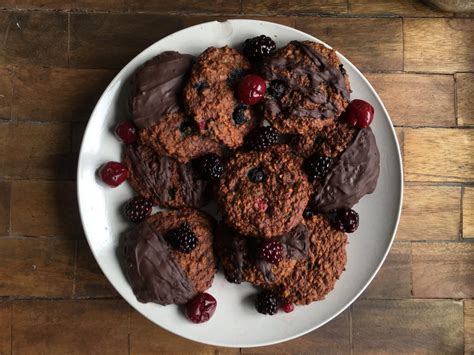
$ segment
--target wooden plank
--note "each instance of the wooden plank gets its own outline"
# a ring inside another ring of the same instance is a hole
[[[0,236],[9,234],[10,226],[10,206],[11,186],[10,182],[6,181],[0,181]]]
[[[474,104],[473,100],[474,92],[474,73],[455,73],[456,85],[456,109],[458,124],[463,126],[474,125]]]
[[[403,25],[404,31],[404,71],[420,71],[442,73],[451,73],[459,71],[470,71],[474,69],[474,41],[472,40],[474,35],[474,19],[404,19]]]
[[[317,330],[296,339],[276,345],[264,347],[252,348],[243,348],[241,353],[258,354],[314,354],[316,350],[321,354],[338,354],[349,353],[351,348],[350,341],[350,316],[349,311],[345,311],[332,321]]]
[[[240,0],[215,0],[211,1],[205,0],[195,0],[191,1],[187,0],[131,0],[130,4],[132,11],[145,11],[168,12],[177,12],[181,13],[185,12],[206,13],[206,12],[213,13],[240,13]]]
[[[76,262],[75,285],[75,297],[117,297],[118,294],[108,281],[101,270],[93,256],[89,247],[89,246],[85,240],[78,241]]]
[[[12,351],[11,346],[11,302],[5,301],[0,301],[0,325],[1,323],[0,332],[0,354],[11,354]]]
[[[461,219],[461,188],[453,186],[420,186],[406,185],[404,191],[404,200],[401,218],[397,234],[397,240],[458,240],[460,233]],[[423,223],[420,223],[420,214],[423,214]]]
[[[71,14],[70,25],[71,30],[70,39],[70,66],[75,67],[102,68],[121,68],[142,50],[167,35],[172,33],[181,28],[179,17],[147,14],[119,14],[87,13],[85,14]]]
[[[72,296],[73,280],[74,258],[75,241],[62,240],[17,240],[0,238],[0,281],[0,296],[39,297],[68,297]]]
[[[39,10],[84,10],[115,11],[127,11],[126,0],[40,0],[42,1],[34,0],[5,0],[1,2],[1,6],[10,9],[23,9],[30,10],[28,9]]]
[[[64,182],[56,181],[33,181],[23,180],[23,181],[12,181],[11,214],[11,235],[34,236],[65,236],[69,237],[83,235],[78,209],[76,194],[76,186],[75,182],[69,181]]]
[[[34,300],[32,301],[13,301],[12,351],[17,354],[119,354],[128,354],[128,324],[129,308],[123,300]]]
[[[381,97],[395,125],[419,125],[442,126],[452,126],[456,124],[454,98],[454,77],[450,75],[397,74],[367,74],[366,76]],[[420,91],[425,94],[419,95]],[[417,100],[412,99],[417,96]],[[436,100],[432,100],[435,96]]]
[[[474,130],[456,129],[430,128],[410,129],[408,128],[404,130],[404,161],[405,177],[407,181],[459,182],[474,181],[474,156],[472,153],[474,150]]]
[[[474,238],[474,188],[470,187],[466,187],[464,191],[463,198],[463,238]]]
[[[387,258],[378,274],[361,297],[373,299],[374,298],[386,298],[390,299],[405,298],[411,298],[411,248],[409,243],[400,243],[396,242],[393,245]]]
[[[68,15],[64,13],[48,12],[10,12],[3,18],[0,17],[0,25],[3,32],[3,40],[0,49],[0,64],[29,65],[67,66],[67,45]]]
[[[474,244],[468,243],[412,243],[412,265],[413,293],[414,297],[427,298],[469,298],[474,297]]]
[[[30,67],[17,69],[13,80],[14,94],[12,106],[12,117],[18,120],[63,121],[79,121],[88,119],[99,97],[115,75],[117,71],[103,70],[45,68]]]
[[[318,18],[317,21],[310,21],[306,18],[298,18],[296,22],[297,29],[304,31],[324,41],[347,57],[348,59],[360,69],[366,71],[390,71],[403,70],[403,47],[402,24],[401,19],[363,18]]]
[[[274,14],[278,13],[282,14],[295,13],[329,14],[343,14],[347,13],[347,1],[343,0],[315,0],[311,1],[303,0],[274,0],[270,1],[250,0],[242,0],[242,4],[243,12],[247,14]]]
[[[41,179],[64,178],[74,178],[76,162],[77,158],[71,154],[71,125],[63,124],[16,123],[0,122],[0,177],[9,178],[30,178]]]
[[[147,354],[192,354],[202,355],[221,354],[240,354],[239,348],[226,348],[216,347],[194,342],[175,335],[152,323],[137,312],[133,311],[130,316],[130,354],[138,354],[142,355]]]
[[[451,16],[452,14],[440,11],[420,1],[414,0],[386,0],[382,1],[378,0],[349,0],[349,10],[350,14],[377,16],[396,16],[419,17],[440,17]]]
[[[465,354],[472,354],[474,351],[474,300],[464,300],[464,328],[465,350],[464,348]]]
[[[11,119],[11,112],[12,90],[12,70],[5,68],[0,68],[0,118],[5,119]]]
[[[463,308],[461,302],[450,300],[362,300],[356,302],[353,307],[353,349],[355,354],[445,353],[463,353]]]

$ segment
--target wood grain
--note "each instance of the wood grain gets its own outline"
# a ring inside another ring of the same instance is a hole
[[[163,37],[176,31],[182,27],[179,18],[175,16],[169,16],[146,14],[88,14],[72,14],[70,21],[70,63],[72,67],[95,68],[121,68],[141,51]]]
[[[75,245],[74,241],[58,240],[17,240],[0,238],[0,283],[0,296],[41,297],[70,297],[72,294],[73,283],[74,253]]]
[[[355,354],[378,354],[423,353],[463,353],[463,311],[462,302],[450,300],[362,300],[356,302],[353,307],[353,349]]]
[[[407,127],[404,131],[404,161],[405,177],[407,181],[459,182],[474,180],[474,156],[472,153],[474,150],[474,130],[455,129],[429,128],[411,129]]]
[[[403,70],[403,47],[402,24],[401,19],[331,18],[320,18],[316,21],[309,21],[305,18],[297,18],[296,23],[296,28],[315,36],[329,44],[344,55],[361,70],[366,71],[378,71]]]
[[[474,300],[464,300],[464,326],[465,354],[472,354],[474,351]]]
[[[8,235],[10,228],[10,206],[11,186],[10,182],[6,181],[0,181],[0,236]]]
[[[127,354],[128,344],[128,327],[129,308],[124,301],[112,300],[36,300],[32,301],[13,301],[13,327],[12,331],[13,337],[12,345],[13,353],[24,354],[45,354],[49,355],[58,354]]]
[[[243,12],[247,14],[274,14],[278,13],[282,14],[295,13],[307,13],[330,14],[342,14],[347,13],[347,2],[343,0],[315,0],[311,1],[303,0],[271,0],[267,1],[253,0],[242,0],[242,4]]]
[[[404,71],[420,71],[440,73],[452,73],[458,71],[470,71],[474,69],[474,21],[471,19],[404,19]]]
[[[296,339],[283,343],[271,346],[254,348],[243,348],[241,353],[256,354],[297,354],[301,355],[306,354],[314,354],[316,350],[319,354],[341,354],[350,352],[351,347],[350,340],[350,315],[348,310],[330,322],[317,330]]]
[[[454,126],[456,123],[454,101],[454,77],[450,75],[395,74],[367,74],[366,76],[381,97],[395,125],[405,125],[412,126],[419,125],[442,126]],[[423,91],[423,95],[418,94]],[[412,99],[417,96],[417,100]]]
[[[199,355],[224,354],[240,354],[239,348],[224,348],[209,346],[204,344],[193,342],[168,332],[152,323],[137,312],[132,312],[130,316],[130,354],[138,354],[142,355],[149,354],[195,354]]]
[[[11,302],[5,301],[1,301],[0,304],[0,352],[1,355],[11,354],[11,311],[12,313],[11,306]]]
[[[0,118],[5,119],[11,119],[11,112],[12,90],[12,78],[11,80],[12,72],[10,69],[5,68],[1,68],[0,71]]]
[[[70,237],[79,236],[83,234],[79,215],[76,194],[76,182],[45,181],[24,181],[12,181],[11,214],[11,235],[34,236],[49,236],[54,237],[63,236]]]
[[[474,244],[470,243],[412,243],[412,267],[413,293],[414,297],[427,298],[470,298],[474,297]]]
[[[99,97],[115,75],[117,71],[101,70],[47,68],[30,67],[17,69],[13,79],[14,93],[12,108],[12,117],[18,120],[63,121],[76,121],[87,120]]]
[[[211,0],[213,1],[205,0],[157,0],[131,0],[130,5],[132,11],[146,11],[169,12],[193,12],[200,13],[204,12],[215,13],[240,13],[240,0]]]
[[[349,10],[350,14],[377,16],[395,16],[420,17],[425,16],[429,17],[448,16],[452,14],[450,14],[440,11],[425,4],[421,1],[415,0],[386,0],[382,1],[378,0],[349,0]]]
[[[461,229],[461,188],[453,186],[419,186],[407,185],[404,189],[404,200],[401,218],[397,234],[397,240],[458,240]],[[423,223],[420,223],[420,213],[423,213]]]
[[[62,124],[12,123],[0,122],[0,177],[9,178],[30,178],[41,179],[64,178],[73,178],[75,175],[76,158],[71,155],[71,125]]]
[[[0,47],[0,64],[29,65],[44,65],[67,66],[67,45],[68,15],[64,13],[44,12],[9,12],[5,19],[5,16],[0,17],[0,27],[4,35],[2,44]]]
[[[455,75],[456,83],[456,109],[458,124],[463,126],[467,126],[474,125],[474,103],[473,99],[474,93],[474,73],[458,73]]]
[[[0,3],[2,7],[11,8],[22,9],[45,10],[84,10],[115,11],[127,11],[126,0],[2,0]]]
[[[474,238],[474,188],[470,187],[466,187],[464,191],[463,198],[463,238]]]
[[[75,288],[74,296],[79,298],[96,297],[118,297],[119,295],[111,285],[104,275],[93,256],[88,243],[84,240],[78,241],[76,261],[75,282]]]
[[[364,293],[362,294],[361,298],[379,299],[380,298],[396,299],[401,298],[410,298],[412,289],[410,273],[411,273],[411,248],[409,243],[401,243],[395,242],[392,247],[389,254],[382,267],[375,278]]]

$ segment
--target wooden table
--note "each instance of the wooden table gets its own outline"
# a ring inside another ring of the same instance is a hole
[[[110,286],[98,268],[85,241],[78,215],[75,191],[75,168],[80,141],[91,110],[100,94],[117,71],[141,50],[166,35],[191,24],[222,18],[260,18],[292,26],[325,40],[343,53],[361,69],[381,95],[396,126],[404,157],[406,187],[403,214],[396,241],[382,270],[367,291],[348,310],[324,327],[294,341],[271,347],[240,350],[246,353],[366,353],[432,352],[469,353],[474,351],[474,132],[474,23],[472,17],[438,12],[412,0],[265,0],[154,0],[42,0],[1,0],[0,91],[0,354],[48,354],[97,353],[126,354],[198,352],[203,354],[220,353],[239,353],[239,349],[223,349],[193,343],[170,334],[153,325],[128,306]]]

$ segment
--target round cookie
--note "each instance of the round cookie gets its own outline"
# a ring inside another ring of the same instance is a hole
[[[140,131],[140,139],[143,143],[152,147],[158,154],[163,155],[170,156],[182,163],[186,163],[193,159],[206,154],[211,153],[221,154],[221,145],[216,141],[206,136],[199,134],[195,125],[195,122],[190,119],[183,113],[172,113],[162,117],[157,123],[147,128]]]
[[[211,287],[217,269],[217,265],[213,250],[213,222],[210,217],[200,212],[190,209],[183,209],[177,211],[159,212],[149,217],[144,221],[125,234],[125,252],[127,273],[134,293],[139,301],[144,303],[153,302],[163,305],[172,304],[184,304],[195,296]],[[189,253],[185,253],[174,250],[167,240],[167,233],[182,226],[186,223],[197,238],[197,246]]]
[[[308,202],[310,191],[310,186],[305,175],[302,170],[302,159],[294,155],[286,145],[277,145],[266,151],[241,151],[229,160],[224,173],[219,182],[218,191],[218,201],[222,207],[224,218],[227,224],[244,235],[256,236],[268,238],[286,233],[298,224],[302,218],[302,213]]]
[[[250,65],[247,59],[236,50],[227,46],[220,48],[210,47],[200,55],[193,67],[190,78],[184,89],[184,98],[188,113],[194,118],[201,133],[207,134],[223,143],[230,148],[235,148],[243,144],[243,138],[256,124],[256,120],[252,111],[246,106],[239,103],[236,97],[234,88],[239,81],[250,69]]]
[[[191,163],[183,164],[178,162],[172,158],[156,154],[151,147],[138,143],[138,144],[126,147],[125,150],[123,160],[129,171],[129,176],[128,181],[136,192],[145,198],[151,200],[153,204],[168,208],[199,207],[203,206],[209,202],[211,195],[210,186],[208,182],[200,178],[193,168]]]
[[[286,46],[278,50],[262,64],[261,75],[268,81],[266,98],[263,105],[265,118],[277,129],[285,133],[307,135],[313,133],[330,124],[342,113],[349,103],[350,87],[348,76],[343,69],[335,51],[321,44],[309,41],[300,42],[292,41]]]

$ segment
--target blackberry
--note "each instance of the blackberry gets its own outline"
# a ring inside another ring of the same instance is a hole
[[[312,209],[308,208],[306,208],[303,212],[303,218],[305,219],[309,219],[313,217],[314,213]]]
[[[250,181],[254,183],[259,183],[263,182],[266,178],[266,175],[264,170],[260,167],[258,167],[250,169],[247,175]]]
[[[256,303],[255,302],[256,309],[259,313],[267,315],[273,315],[277,313],[278,309],[278,299],[276,295],[270,291],[264,291],[257,296]]]
[[[279,137],[278,131],[272,127],[268,126],[266,127],[259,127],[255,129],[248,134],[245,139],[245,143],[248,149],[252,150],[261,151],[265,150],[271,146],[277,144]]]
[[[333,166],[333,161],[331,157],[317,155],[313,155],[308,159],[304,162],[304,169],[307,174],[310,181],[320,178],[319,179],[326,177],[325,176],[329,173]]]
[[[234,122],[236,126],[239,126],[243,124],[247,119],[245,114],[246,112],[247,106],[243,104],[238,104],[234,110],[232,117]]]
[[[165,238],[175,250],[185,253],[190,253],[197,247],[198,239],[195,234],[187,223],[183,223],[179,228],[173,229],[166,233]]]
[[[359,223],[359,216],[357,212],[351,209],[343,209],[337,211],[335,217],[334,223],[336,228],[344,232],[348,233],[352,233],[357,230]]]
[[[269,85],[267,89],[267,93],[275,99],[278,100],[282,98],[285,92],[286,86],[284,82],[280,80],[274,80],[269,83]]]
[[[150,215],[152,208],[152,203],[148,200],[140,196],[136,196],[129,200],[125,207],[125,213],[128,218],[131,222],[138,223],[144,220],[148,216]]]
[[[259,257],[269,263],[274,264],[278,264],[283,258],[283,246],[280,242],[273,240],[263,241],[260,247],[259,253]]]
[[[269,37],[264,35],[261,35],[256,37],[245,40],[243,50],[244,54],[248,59],[253,60],[260,60],[268,56],[273,51],[276,49],[276,45],[274,41]]]
[[[224,167],[222,163],[221,158],[217,154],[211,153],[201,157],[196,160],[197,169],[202,178],[209,180],[216,180],[220,178],[224,170]]]

